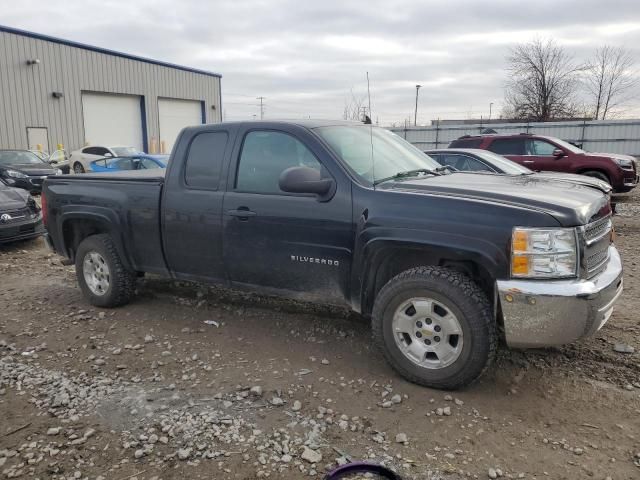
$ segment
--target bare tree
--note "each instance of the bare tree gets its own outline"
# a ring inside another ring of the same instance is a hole
[[[545,41],[538,39],[529,43],[519,45],[513,48],[508,58],[508,71],[510,79],[507,84],[505,95],[505,111],[517,118],[526,119],[534,121],[547,121],[560,118],[572,118],[577,112],[574,98],[577,87],[577,74],[581,71],[581,67],[576,64],[572,56],[552,40]]]
[[[366,107],[365,102],[366,96],[356,96],[351,88],[350,92],[350,96],[345,99],[345,103],[343,115],[343,120],[348,120],[361,121],[364,117]]]
[[[592,60],[588,62],[585,72],[585,81],[589,108],[594,118],[604,120],[631,98],[633,88],[638,85],[638,80],[633,71],[634,60],[630,52],[624,48],[605,45],[597,50]]]

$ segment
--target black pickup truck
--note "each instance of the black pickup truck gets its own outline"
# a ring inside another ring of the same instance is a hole
[[[132,173],[52,177],[46,180],[42,199],[49,244],[55,251],[75,262],[78,282],[86,298],[95,306],[110,307],[126,304],[134,294],[136,277],[146,272],[187,280],[221,284],[320,302],[345,305],[372,319],[374,338],[390,364],[405,378],[423,385],[447,389],[460,388],[477,378],[492,361],[500,338],[513,348],[564,344],[594,333],[607,321],[622,290],[622,264],[612,238],[611,208],[606,196],[595,187],[544,180],[532,175],[508,176],[453,173],[388,130],[349,122],[294,122],[237,122],[186,128],[180,133],[166,170],[139,171]]]

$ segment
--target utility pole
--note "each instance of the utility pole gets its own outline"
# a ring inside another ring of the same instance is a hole
[[[418,104],[418,100],[419,90],[422,86],[418,84],[417,86],[416,84],[416,98],[415,107],[414,122],[414,126],[417,126],[417,116]]]
[[[256,98],[259,100],[260,100],[260,119],[263,120],[264,116],[264,104],[263,102],[266,98],[262,96],[260,96]]]
[[[489,105],[489,115],[488,119],[490,123],[491,120],[492,108],[493,103],[492,101]]]

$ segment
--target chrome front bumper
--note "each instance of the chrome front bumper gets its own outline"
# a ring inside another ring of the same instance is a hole
[[[518,348],[544,347],[569,343],[598,331],[607,321],[611,315],[614,304],[623,291],[622,266],[621,259],[614,246],[609,246],[610,257],[606,268],[594,278],[587,280],[582,279],[547,281],[513,280],[497,280],[498,297],[504,320],[505,337],[508,346]]]

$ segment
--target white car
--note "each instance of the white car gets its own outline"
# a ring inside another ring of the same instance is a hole
[[[123,157],[141,154],[142,153],[133,147],[127,146],[97,146],[87,146],[72,152],[69,159],[71,167],[74,173],[78,174],[91,171],[91,162],[106,157]]]

